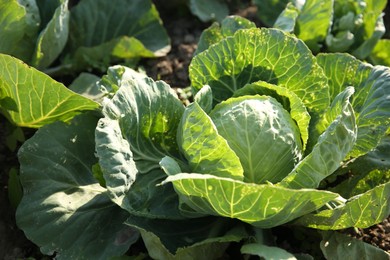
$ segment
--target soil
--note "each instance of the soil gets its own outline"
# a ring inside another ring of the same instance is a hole
[[[190,83],[188,76],[188,67],[198,43],[201,32],[211,24],[203,23],[191,15],[185,7],[178,8],[171,8],[165,4],[164,1],[154,0],[155,3],[167,30],[171,38],[172,50],[167,56],[156,59],[150,59],[141,61],[140,66],[145,70],[148,75],[156,80],[163,80],[176,90],[180,97],[184,100],[188,100],[188,87]],[[16,152],[12,151],[5,145],[7,134],[6,119],[0,115],[0,217],[0,259],[12,259],[32,257],[38,259],[45,257],[41,255],[38,248],[25,237],[23,232],[16,227],[14,214],[16,210],[10,205],[8,197],[8,173],[11,168],[18,168],[18,164]],[[364,229],[350,229],[344,230],[345,233],[381,248],[390,253],[390,217],[383,222],[370,228]],[[256,7],[247,3],[250,1],[243,1],[245,8],[236,9],[232,11],[253,21],[260,26],[260,22],[256,17]],[[290,250],[295,243],[286,236],[284,240],[276,241],[280,246]],[[286,235],[286,230],[282,228],[281,231]],[[28,130],[28,134],[32,134],[32,130]]]
[[[385,250],[390,253],[390,217],[386,219],[381,223],[376,225],[369,228],[363,229],[356,229],[350,228],[343,231],[352,237],[363,240],[365,242],[376,246]]]

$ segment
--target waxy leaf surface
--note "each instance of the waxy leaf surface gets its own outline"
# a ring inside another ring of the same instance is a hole
[[[347,175],[350,171],[354,175],[347,179],[330,190],[338,193],[345,198],[349,198],[353,196],[361,194],[382,184],[384,184],[390,181],[390,136],[385,136],[380,144],[372,151],[356,159],[349,163],[344,167],[339,169],[334,175]]]
[[[104,118],[100,119],[96,131],[96,150],[111,198],[123,208],[134,214],[153,217],[159,216],[163,218],[180,218],[181,216],[178,211],[176,194],[171,186],[155,186],[165,178],[165,174],[160,168],[160,160],[166,156],[180,157],[176,140],[176,133],[184,107],[175,94],[165,83],[160,81],[156,82],[149,78],[128,68],[118,66],[112,69],[118,73],[111,73],[111,79],[106,78],[105,85],[119,83],[119,89],[111,100],[107,101],[103,109]],[[114,76],[120,77],[119,82]],[[160,194],[164,194],[163,199]]]
[[[122,223],[128,218],[128,213],[120,208],[110,200],[106,190],[93,178],[92,167],[98,161],[94,154],[95,147],[93,134],[98,119],[94,116],[83,115],[75,118],[70,125],[59,122],[40,128],[33,137],[25,142],[19,151],[19,159],[21,166],[20,178],[25,192],[16,214],[17,224],[25,233],[28,238],[39,246],[44,254],[50,254],[57,253],[56,258],[65,259],[83,258],[88,259],[105,259],[125,253],[129,247],[138,237],[137,231],[128,227]]]
[[[272,27],[280,29],[286,32],[293,33],[295,28],[297,18],[299,14],[299,9],[291,2],[287,4],[285,9],[280,14]]]
[[[195,56],[196,55],[207,49],[212,45],[229,36],[233,36],[235,32],[241,29],[245,29],[256,28],[256,25],[252,22],[242,17],[232,15],[234,16],[229,16],[225,18],[220,23],[213,23],[210,27],[205,29],[202,33],[198,42],[198,46],[195,52]]]
[[[194,97],[194,101],[203,109],[201,110],[205,111],[208,115],[212,109],[213,104],[213,100],[212,91],[210,87],[211,86],[206,85],[200,89],[196,94]]]

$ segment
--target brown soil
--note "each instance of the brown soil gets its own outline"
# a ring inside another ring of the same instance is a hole
[[[184,101],[187,97],[185,88],[189,86],[190,82],[188,76],[188,66],[191,60],[201,33],[203,29],[210,26],[199,21],[184,10],[181,14],[175,9],[163,8],[161,2],[156,0],[157,8],[161,7],[160,13],[172,41],[172,50],[167,56],[157,59],[142,60],[141,65],[146,71],[148,75],[156,80],[163,80],[177,90],[178,94],[183,96]],[[16,227],[14,215],[14,210],[9,203],[8,198],[8,172],[11,167],[18,167],[16,152],[11,152],[5,145],[5,138],[6,134],[5,125],[5,118],[0,115],[0,214],[0,259],[12,259],[30,257],[42,258],[37,247],[28,240],[20,230]],[[370,228],[361,230],[357,233],[352,228],[345,231],[352,236],[356,237],[390,252],[390,218],[381,223]],[[256,18],[256,7],[250,6],[238,11],[239,14],[250,19],[260,26],[260,22]]]
[[[357,229],[349,228],[345,230],[343,230],[343,233],[345,233],[352,237],[362,240],[367,243],[371,244],[384,250],[390,253],[390,217],[386,218],[383,222],[368,228],[362,229]]]

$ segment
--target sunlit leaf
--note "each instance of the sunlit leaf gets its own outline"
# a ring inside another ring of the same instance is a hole
[[[350,198],[346,204],[335,209],[323,210],[316,214],[310,214],[303,217],[298,220],[297,223],[313,228],[328,230],[334,230],[352,227],[366,228],[379,223],[389,216],[390,212],[390,205],[388,202],[390,198],[390,182],[385,183],[387,184],[380,185],[364,193],[351,198]]]
[[[338,197],[340,195],[326,191],[307,189],[296,190],[265,184],[261,185],[241,182],[226,178],[222,178],[210,175],[191,173],[183,173],[170,176],[163,183],[168,183],[172,182],[177,192],[179,193],[181,202],[191,207],[194,211],[206,214],[240,219],[257,227],[266,228],[274,227],[288,222],[296,218],[311,212],[321,207],[326,203]]]
[[[81,111],[86,110],[92,110],[97,108],[98,104],[71,91],[62,84],[54,80],[45,74],[33,68],[28,66],[19,60],[8,55],[0,54],[0,89],[3,96],[9,100],[8,104],[1,103],[0,108],[11,121],[20,126],[26,127],[37,128],[56,121],[68,121]]]
[[[189,71],[192,84],[196,91],[200,90],[204,85],[209,85],[213,92],[214,103],[218,103],[232,96],[234,92],[247,84],[261,80],[273,84],[282,85],[297,95],[307,107],[310,112],[325,110],[329,104],[329,98],[326,84],[326,79],[310,50],[300,40],[275,29],[247,29],[237,31],[234,36],[226,38],[195,56],[190,65]]]

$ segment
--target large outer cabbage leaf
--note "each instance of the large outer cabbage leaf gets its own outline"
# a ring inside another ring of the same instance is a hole
[[[227,178],[223,178],[205,174],[189,173],[180,173],[168,177],[164,182],[166,184],[172,182],[179,195],[183,207],[188,206],[197,212],[206,214],[240,219],[257,227],[266,228],[274,227],[288,222],[296,218],[318,209],[330,201],[336,199],[339,195],[331,192],[311,189],[301,189],[297,190],[265,184],[261,185],[252,183],[246,183]]]
[[[48,67],[60,54],[63,50],[68,38],[69,20],[68,0],[39,1],[33,0],[24,0],[22,1],[12,0],[10,1],[3,1],[0,5],[0,13],[2,14],[0,18],[0,37],[2,40],[0,44],[0,52],[14,56],[35,67],[42,69]]]
[[[338,175],[352,173],[352,176],[331,190],[338,193],[345,198],[349,198],[346,204],[340,206],[334,209],[330,209],[307,215],[297,220],[298,224],[320,229],[342,229],[350,227],[358,227],[363,228],[371,226],[380,222],[389,216],[390,212],[390,206],[389,202],[390,196],[390,176],[389,172],[390,168],[390,138],[386,137],[381,144],[373,151],[363,156],[358,158],[337,172]]]
[[[106,127],[115,129],[116,128],[122,132],[118,138],[121,137],[128,142],[138,169],[142,173],[146,173],[153,169],[159,168],[158,162],[165,156],[170,155],[176,157],[180,156],[178,146],[176,140],[176,132],[181,118],[184,111],[184,107],[172,89],[165,83],[161,81],[154,81],[146,76],[126,67],[116,66],[116,70],[124,70],[121,74],[119,90],[115,93],[114,97],[106,102],[103,108],[103,114],[105,117],[100,122],[97,128],[98,133],[100,128]]]
[[[375,66],[370,73],[367,79],[362,83],[360,95],[356,95],[353,103],[357,116],[357,123],[359,128],[358,135],[358,141],[354,150],[351,154],[351,156],[357,157],[368,152],[377,146],[389,127],[390,127],[390,98],[389,100],[390,92],[390,70],[388,67],[380,66]]]
[[[163,26],[156,9],[150,0],[120,0],[113,2],[102,0],[83,0],[78,5],[71,9],[70,30],[68,46],[69,53],[65,62],[71,64],[72,68],[76,70],[84,68],[86,66],[95,68],[105,70],[111,62],[122,59],[163,56],[170,50],[170,40]]]
[[[239,158],[244,170],[244,181],[250,183],[263,183],[267,181],[275,183],[281,180],[293,169],[295,165],[302,157],[302,144],[298,128],[288,112],[274,98],[265,96],[253,95],[255,96],[243,96],[235,98],[231,98],[219,104],[211,111],[210,116],[214,123],[219,134],[224,137],[229,145]],[[194,172],[198,172],[196,169],[190,168]]]
[[[7,117],[11,121],[19,126],[35,128],[60,120],[65,121],[69,121],[82,110],[92,110],[98,107],[97,103],[87,98],[81,96],[69,90],[62,84],[54,80],[45,74],[33,68],[28,66],[19,60],[8,55],[0,54],[0,109]]]
[[[226,38],[194,57],[189,69],[192,86],[198,91],[206,84],[212,88],[215,103],[218,103],[232,96],[235,91],[249,83],[261,80],[277,85],[282,85],[292,91],[301,99],[310,112],[316,113],[325,110],[330,103],[326,80],[322,70],[318,65],[313,55],[303,42],[294,37],[276,29],[255,29],[238,30],[232,37]]]
[[[319,65],[323,68],[325,74],[328,79],[329,89],[330,96],[332,100],[341,92],[348,86],[353,86],[355,89],[355,95],[359,95],[360,89],[358,88],[362,83],[368,76],[373,66],[359,61],[351,55],[343,54],[326,54],[322,53],[317,56],[317,61]]]
[[[24,195],[16,213],[17,224],[25,233],[28,238],[39,246],[44,254],[56,254],[56,259],[104,259],[122,255],[137,238],[137,231],[123,224],[128,217],[128,213],[111,201],[105,188],[101,187],[93,177],[92,166],[97,163],[97,159],[94,155],[94,131],[98,118],[88,114],[76,117],[70,125],[60,122],[43,127],[30,139],[25,142],[19,151],[19,159],[21,166],[21,180],[24,190]]]
[[[373,66],[362,62],[349,55],[333,54],[320,54],[318,57],[318,62],[329,79],[329,84],[332,96],[341,91],[348,86],[354,86],[356,91],[352,98],[351,102],[356,115],[356,121],[358,128],[358,134],[356,144],[354,148],[348,156],[357,157],[365,154],[377,146],[387,130],[390,126],[390,69],[382,66]]]
[[[194,97],[194,102],[195,102],[201,107],[204,112],[208,113],[212,110],[213,104],[212,90],[211,90],[210,86],[206,85],[202,88],[202,89],[198,91]]]
[[[128,68],[118,66],[112,69],[118,73],[111,73],[111,85],[119,84],[119,89],[111,100],[107,101],[103,109],[104,118],[100,119],[96,131],[96,150],[110,196],[118,205],[134,214],[153,217],[159,216],[163,218],[180,218],[180,214],[177,210],[177,200],[176,195],[172,187],[155,186],[166,176],[158,164],[164,156],[180,157],[178,146],[176,142],[176,132],[182,115],[184,111],[184,107],[171,88],[162,81],[155,82],[149,78]],[[110,85],[110,79],[106,78],[105,84]],[[165,198],[160,198],[163,193]],[[121,79],[116,79],[114,75]]]

